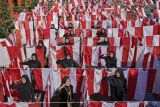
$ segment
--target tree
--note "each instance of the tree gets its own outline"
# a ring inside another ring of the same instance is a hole
[[[0,38],[6,38],[7,37],[13,32],[14,28],[14,19],[11,15],[10,11],[10,7],[7,1],[8,0],[0,0]]]

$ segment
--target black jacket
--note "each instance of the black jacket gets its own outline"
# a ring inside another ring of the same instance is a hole
[[[21,102],[25,102],[34,101],[34,88],[33,88],[27,75],[24,75],[21,77],[26,79],[26,83],[24,84],[20,83],[16,84],[12,83],[14,84],[11,84],[10,88],[17,89],[19,93]]]
[[[72,37],[76,37],[76,35],[74,34],[64,34],[63,37],[67,38]]]
[[[69,60],[65,58],[66,59],[59,60],[55,62],[60,65],[64,68],[77,67],[79,67],[78,63],[74,60],[72,59]]]
[[[57,46],[61,46],[68,45],[73,45],[73,44],[69,42],[70,43],[63,42],[61,42],[57,44]]]
[[[98,42],[97,45],[101,45],[106,46],[110,45],[110,43],[106,41],[102,41],[104,42]]]
[[[61,102],[68,102],[72,102],[73,96],[73,87],[71,84],[69,87],[65,87],[61,89],[59,93],[59,97],[61,98]],[[61,107],[68,107],[67,104],[68,103],[61,103],[60,106]],[[71,92],[70,98],[67,91],[67,90]]]
[[[106,63],[106,68],[116,68],[117,66],[117,59],[115,57],[111,58],[108,56],[102,57],[104,56],[100,56],[100,58],[105,59]]]
[[[97,37],[107,37],[107,33],[99,32],[97,32]]]
[[[115,100],[119,101],[122,101],[123,99],[124,94],[126,91],[126,79],[123,77],[118,78],[115,76],[109,76],[111,77],[106,77],[102,80],[106,80],[109,81],[110,86],[111,90],[111,100],[113,101],[117,101]]]
[[[22,63],[22,64],[30,66],[28,67],[30,68],[41,68],[41,64],[40,61],[37,60],[33,61],[35,60],[31,60],[27,61]]]

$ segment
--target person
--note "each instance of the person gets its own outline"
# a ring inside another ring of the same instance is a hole
[[[17,90],[19,93],[20,97],[20,101],[23,102],[32,102],[30,101],[34,102],[35,101],[34,98],[34,88],[33,88],[31,83],[27,75],[22,75],[22,79],[18,81],[16,81],[10,85],[10,88],[14,89],[18,89]]]
[[[27,61],[20,62],[22,63],[20,64],[27,65],[30,67],[28,68],[41,68],[41,64],[39,60],[38,62],[37,55],[36,53],[32,53],[31,58]]]
[[[56,25],[52,24],[50,29],[55,30],[55,34],[57,38],[58,35],[58,29],[54,26]]]
[[[102,37],[100,37],[100,41],[96,43],[98,44],[96,45],[100,45],[109,46],[110,44],[108,38]]]
[[[46,55],[47,49],[42,40],[39,40],[38,43],[37,48],[44,48],[44,58],[46,58]]]
[[[109,54],[109,56],[106,56],[102,55],[98,58],[100,59],[104,59],[106,63],[106,68],[116,68],[117,66],[117,60],[113,51],[112,50]]]
[[[52,24],[51,27],[51,29],[56,29],[54,24]]]
[[[124,78],[124,74],[123,71],[121,71],[117,69],[115,72],[115,75],[104,77],[103,80],[107,80],[108,81],[110,85],[111,95],[111,100],[114,101],[122,101],[124,97],[124,95],[126,92],[126,83],[127,81],[125,77]]]
[[[27,61],[21,62],[22,64],[30,66],[28,67],[30,68],[41,68],[41,64],[39,60],[38,62],[37,55],[36,53],[32,53],[31,59]],[[35,87],[35,83],[36,85],[34,75],[31,69],[31,76],[32,86]],[[37,96],[42,92],[38,90],[34,90],[35,94],[35,97],[37,94]]]
[[[72,87],[71,82],[69,78],[69,76],[68,78],[67,76],[63,78],[61,85],[58,89],[57,91],[58,91],[60,99],[61,102],[64,102],[62,103],[60,103],[60,107],[72,107],[72,104],[69,102],[72,102],[73,98],[73,85]],[[65,103],[66,102],[68,103]]]
[[[42,64],[44,64],[40,66],[47,68],[48,66],[48,58],[46,57],[47,49],[42,40],[39,40],[38,43],[37,47],[35,48],[44,49],[44,56],[43,63],[41,61],[41,65]]]
[[[72,43],[71,43],[69,38],[65,38],[65,41],[63,42],[58,43],[57,46],[70,45],[72,45]]]
[[[107,34],[104,28],[102,28],[100,32],[99,30],[97,33],[97,37],[107,37]]]
[[[59,60],[56,61],[56,63],[60,65],[64,68],[75,67],[80,67],[76,61],[72,59],[71,58],[69,54],[68,55],[67,53],[66,58]]]
[[[65,38],[72,37],[76,37],[75,32],[74,34],[74,30],[70,30],[70,31],[64,34],[63,37],[67,37]]]
[[[74,30],[70,30],[69,35],[71,37],[76,37],[75,32],[74,34]]]
[[[68,29],[74,29],[72,23],[69,23]]]

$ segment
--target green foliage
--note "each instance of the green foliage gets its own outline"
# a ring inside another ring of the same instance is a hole
[[[30,6],[32,9],[38,4],[39,0],[32,0],[32,2]]]
[[[13,32],[14,28],[14,20],[12,16],[11,15],[10,11],[10,7],[7,1],[8,0],[0,0],[0,38],[5,38],[9,36],[9,34],[11,34]]]

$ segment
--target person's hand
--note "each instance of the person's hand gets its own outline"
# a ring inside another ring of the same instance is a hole
[[[15,79],[14,84],[18,84],[21,80],[16,80]]]
[[[103,54],[99,56],[99,60],[100,59],[105,55]]]
[[[60,90],[65,87],[65,84],[63,84],[60,88]]]

